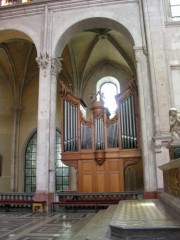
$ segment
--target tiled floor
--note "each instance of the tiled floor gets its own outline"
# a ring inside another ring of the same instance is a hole
[[[0,212],[0,239],[9,239],[13,240],[17,239],[22,240],[42,240],[73,239],[73,237],[82,227],[88,219],[95,215],[91,213],[64,213],[42,214],[37,214],[33,215],[32,213],[16,212],[4,212],[6,213]]]
[[[96,214],[92,212],[68,212],[58,211],[54,213],[32,214],[29,210],[29,212],[20,211],[16,212],[11,211],[7,212],[0,211],[0,240],[79,240],[101,240],[120,239],[127,240],[131,239],[136,240],[144,239],[163,240],[180,240],[180,216],[159,201],[160,200],[147,201],[123,201],[118,205],[112,205],[106,210],[101,210]],[[109,224],[113,224],[126,231],[130,231],[130,235],[127,234],[128,232],[117,237],[111,236]],[[156,235],[150,235],[156,228],[160,228],[162,230]],[[150,229],[150,234],[145,236],[142,229]],[[172,228],[174,234],[172,238],[170,233],[165,231],[169,228]],[[138,230],[138,233],[135,234],[134,230]]]
[[[180,215],[172,209],[159,200],[143,200],[125,201],[121,201],[118,206],[110,224],[112,233],[114,232],[114,236],[128,237],[128,239],[135,239],[136,236],[139,239],[152,239],[173,240],[175,239],[180,240]]]

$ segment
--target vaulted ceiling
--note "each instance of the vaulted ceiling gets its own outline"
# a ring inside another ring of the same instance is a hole
[[[134,62],[133,46],[123,34],[113,30],[104,28],[100,29],[90,29],[78,34],[68,42],[62,54],[62,62],[63,70],[60,77],[78,93],[82,93],[88,81],[92,75],[104,66],[113,66],[117,71],[120,69],[126,73],[126,75],[131,75],[135,73],[135,66]],[[38,80],[38,65],[36,61],[37,53],[35,46],[29,39],[23,39],[19,36],[15,35],[9,33],[9,37],[3,39],[3,35],[1,36],[0,43],[0,78],[6,82],[12,93],[15,101],[19,102],[19,101],[30,81],[35,78]]]

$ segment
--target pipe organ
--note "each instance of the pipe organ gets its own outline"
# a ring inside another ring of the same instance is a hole
[[[77,183],[79,192],[102,192],[125,191],[125,180],[124,173],[126,168],[131,165],[141,165],[141,153],[139,141],[138,114],[137,88],[134,79],[129,84],[128,88],[120,94],[116,96],[116,101],[118,106],[116,114],[111,120],[109,117],[109,111],[105,108],[101,96],[97,101],[97,95],[90,100],[92,100],[91,113],[91,119],[87,121],[80,110],[81,100],[74,96],[66,87],[63,82],[60,82],[60,91],[62,102],[62,114],[63,118],[62,125],[62,161],[67,165],[77,167]],[[141,166],[136,169],[141,169]],[[137,173],[141,175],[143,173]]]

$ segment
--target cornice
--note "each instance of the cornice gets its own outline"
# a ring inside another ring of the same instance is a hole
[[[73,9],[87,8],[95,6],[106,6],[111,5],[113,6],[119,4],[135,3],[139,3],[139,0],[87,0],[78,0],[74,1],[70,0],[60,0],[62,1],[56,0],[43,0],[37,1],[39,0],[34,0],[33,2],[27,3],[22,3],[5,6],[0,6],[0,20],[4,19],[17,17],[22,16],[42,14],[47,6],[48,10],[60,11],[75,10]]]

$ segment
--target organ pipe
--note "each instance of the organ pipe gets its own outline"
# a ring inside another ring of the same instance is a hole
[[[85,120],[80,114],[80,101],[68,92],[68,93],[64,99],[63,108],[64,117],[63,124],[63,147],[64,145],[63,152],[71,152],[83,150],[88,149],[93,149],[96,151],[103,150],[107,147],[108,148],[116,148],[121,147],[122,149],[126,149],[137,148],[137,132],[136,128],[135,107],[135,100],[134,92],[132,93],[130,88],[118,98],[119,112],[114,119],[109,119],[104,106],[102,104],[98,105],[91,109],[92,113],[92,120],[90,121]],[[119,129],[121,133],[121,137],[119,140]],[[118,143],[120,139],[121,143]]]

